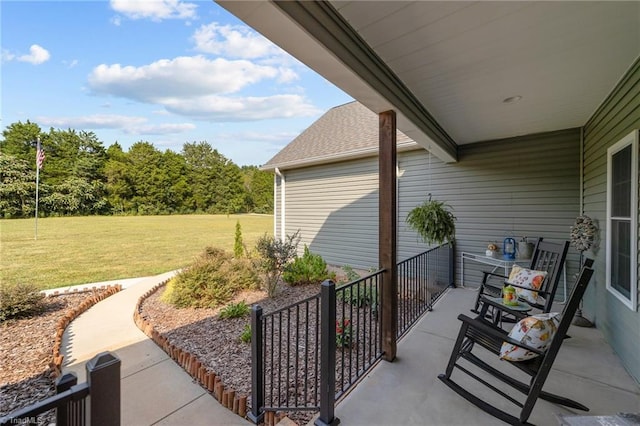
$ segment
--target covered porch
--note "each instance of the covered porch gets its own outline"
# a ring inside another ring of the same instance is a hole
[[[459,396],[436,378],[445,368],[460,326],[457,315],[461,313],[471,315],[469,311],[477,294],[477,288],[449,288],[436,303],[433,310],[424,315],[398,343],[397,357],[393,363],[381,362],[348,394],[335,407],[336,416],[344,425],[426,425],[494,425],[499,421]],[[640,388],[627,372],[598,329],[571,326],[568,334],[572,337],[564,342],[544,389],[572,398],[589,407],[589,412],[576,411],[538,399],[529,422],[539,425],[561,424],[558,416],[610,416],[619,413],[640,413]],[[504,410],[512,410],[516,407],[495,396],[488,388],[474,383],[472,387],[489,402],[499,404]],[[454,373],[453,378],[465,384],[473,381],[459,373]],[[509,366],[505,364],[505,371],[516,370]],[[561,311],[563,306],[558,304],[557,311]],[[511,396],[518,396],[514,390]]]
[[[450,202],[458,219],[456,230],[456,257],[463,252],[482,253],[488,242],[510,236],[539,236],[552,241],[565,241],[574,218],[584,214],[599,222],[599,246],[593,249],[595,275],[584,298],[584,313],[599,329],[568,331],[572,337],[563,347],[548,386],[564,386],[596,414],[613,414],[622,410],[639,412],[640,318],[638,311],[638,130],[640,123],[639,5],[635,2],[365,2],[321,1],[218,2],[225,8],[364,105],[379,117],[378,178],[378,264],[388,272],[385,281],[393,286],[395,260],[413,237],[401,230],[397,219],[414,197],[428,193]],[[336,415],[346,424],[475,424],[495,424],[496,420],[484,415],[435,380],[445,367],[458,327],[457,314],[468,312],[473,296],[452,289],[397,347],[391,341],[392,329],[383,333],[385,359],[396,361],[379,367],[337,407]],[[616,234],[609,229],[613,177],[610,164],[622,145],[628,154],[630,164],[624,178],[631,184],[624,194],[629,232]],[[412,153],[397,155],[396,128],[429,152],[428,157]],[[539,418],[546,411],[541,401],[530,420],[536,424],[558,424],[555,416]],[[567,258],[567,280],[576,272],[578,255],[575,251]],[[625,279],[617,283],[610,265],[621,258]],[[382,322],[393,325],[393,304],[387,303]],[[304,173],[292,169],[287,176],[289,187]],[[386,287],[381,298],[393,303],[394,290]],[[316,176],[329,172],[314,163]],[[291,197],[287,197],[287,215],[293,213]],[[345,238],[333,236],[334,246],[339,246]],[[624,248],[618,255],[611,248],[612,243]],[[432,168],[431,153],[440,160]],[[622,295],[613,287],[625,287]],[[365,164],[353,161],[354,169]]]

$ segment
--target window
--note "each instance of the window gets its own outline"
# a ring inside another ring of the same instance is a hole
[[[607,209],[606,258],[607,289],[632,310],[637,310],[637,300],[638,284],[637,280],[638,260],[637,244],[638,240],[638,131],[635,130],[617,143],[609,148],[607,152]]]

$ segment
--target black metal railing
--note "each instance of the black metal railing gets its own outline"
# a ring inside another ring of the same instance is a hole
[[[56,409],[56,426],[82,426],[87,424],[105,426],[120,426],[120,360],[108,351],[97,355],[86,364],[87,382],[77,385],[77,376],[73,373],[69,373],[62,376],[56,381],[56,394],[50,397],[0,418],[0,425],[33,424],[41,423],[42,415],[53,409]],[[86,398],[90,396],[87,408]]]
[[[382,357],[381,332],[378,314],[381,310],[380,292],[382,281],[382,269],[370,275],[340,286],[335,289],[336,295],[336,318],[334,322],[336,329],[336,345],[337,351],[335,380],[336,386],[336,400],[340,397],[368,371]]]
[[[250,418],[256,422],[261,421],[264,411],[311,410],[318,411],[320,402],[319,391],[320,369],[320,294],[263,316],[261,306],[256,305],[252,306],[252,389]]]
[[[339,286],[331,281],[323,282],[320,294],[266,315],[258,305],[252,306],[252,386],[250,420],[257,424],[262,421],[266,412],[281,411],[321,411],[315,425],[333,424],[335,401],[343,395],[367,373],[383,355],[380,319],[382,307],[380,298],[384,270],[379,270],[367,276]],[[398,311],[397,338],[401,337],[426,311],[431,309],[435,300],[453,281],[453,248],[443,244],[398,264]]]
[[[434,302],[445,289],[453,284],[453,249],[448,244],[444,244],[417,255],[398,263],[397,269],[398,293],[398,314],[397,337],[403,336],[409,329],[426,311],[431,310]]]

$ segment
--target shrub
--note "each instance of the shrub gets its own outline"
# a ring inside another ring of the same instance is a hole
[[[42,311],[44,306],[42,302],[44,297],[34,285],[26,284],[18,284],[10,286],[5,285],[0,287],[0,322],[13,318],[23,317],[33,315]]]
[[[278,283],[286,265],[296,257],[297,247],[300,240],[299,231],[294,234],[286,236],[285,240],[280,240],[266,234],[257,241],[256,248],[261,257],[261,265],[266,277],[266,287],[269,297],[275,296]]]
[[[351,347],[352,341],[352,328],[350,320],[348,318],[344,318],[341,320],[336,320],[336,346],[339,348],[347,347]]]
[[[251,341],[252,336],[252,332],[250,324],[246,324],[243,331],[240,336],[240,340],[245,343],[250,343]]]
[[[243,255],[244,250],[244,246],[242,236],[241,226],[239,221],[237,221],[235,229],[234,248],[234,256],[237,258],[241,258]]]
[[[341,269],[345,272],[346,276],[346,283],[351,282],[359,279],[362,277],[349,265],[343,265]]]
[[[242,302],[229,304],[222,309],[219,314],[219,318],[224,319],[237,318],[245,316],[250,313],[250,308],[243,300]]]
[[[295,285],[315,283],[319,283],[326,279],[336,276],[328,272],[326,263],[320,255],[311,253],[307,246],[305,245],[303,257],[298,257],[292,262],[286,265],[282,277],[283,281],[291,285]]]
[[[259,274],[250,259],[236,259],[224,250],[215,248],[206,248],[204,252],[187,268],[174,277],[170,282],[169,286],[163,295],[163,299],[177,307],[217,307],[229,301],[241,290],[256,288],[260,281]]]
[[[360,286],[356,285],[348,287],[341,291],[337,292],[337,299],[358,307],[362,307],[366,305],[372,306],[373,308],[377,308],[377,298],[378,300],[377,288],[366,284],[367,283],[362,283]]]

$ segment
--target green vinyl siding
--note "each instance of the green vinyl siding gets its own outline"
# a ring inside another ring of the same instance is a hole
[[[600,247],[592,254],[596,260],[594,277],[585,297],[584,311],[586,316],[595,321],[597,327],[601,329],[614,350],[620,357],[626,368],[636,380],[640,382],[640,314],[628,308],[606,289],[606,260],[605,245],[606,237],[607,167],[607,149],[635,129],[640,128],[640,61],[636,61],[621,81],[590,119],[584,127],[584,180],[583,199],[585,213],[600,223]]]
[[[465,261],[465,283],[461,283],[461,267],[460,256],[462,252],[484,253],[488,242],[496,242],[500,248],[505,237],[514,237],[516,241],[525,236],[531,238],[540,237],[552,241],[563,241],[569,238],[569,229],[579,212],[579,129],[562,131],[460,146],[458,163],[445,164],[425,151],[416,151],[398,156],[400,172],[399,185],[399,259],[403,259],[426,248],[403,222],[410,209],[422,202],[430,192],[433,198],[450,204],[456,217],[456,283],[475,288],[481,279],[481,273],[487,266]],[[570,288],[571,277],[577,270],[578,254],[571,248],[568,259],[567,283]],[[563,299],[563,289],[559,287],[558,296]]]
[[[286,182],[286,233],[291,234],[300,229],[301,240],[298,252],[302,253],[305,244],[314,253],[322,255],[329,264],[338,265],[349,265],[355,268],[367,269],[378,267],[378,169],[377,158],[371,157],[363,159],[283,171]]]
[[[447,165],[422,149],[398,152],[398,260],[406,259],[427,249],[415,233],[406,226],[405,219],[410,209],[424,201],[428,194],[451,205],[457,218],[456,252],[458,285],[460,276],[460,251],[483,253],[488,242],[497,242],[501,247],[504,237],[541,237],[554,241],[568,240],[568,230],[579,211],[579,130],[570,130],[463,146],[460,148],[461,162]],[[286,233],[290,234],[299,229],[302,237],[300,251],[307,245],[331,264],[367,269],[378,266],[378,171],[377,156],[362,159],[283,171],[286,183]],[[471,264],[465,264],[465,285],[476,286],[481,272]],[[573,252],[569,256],[568,283],[577,268],[577,253]],[[558,297],[564,297],[561,289]]]

